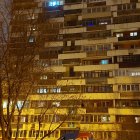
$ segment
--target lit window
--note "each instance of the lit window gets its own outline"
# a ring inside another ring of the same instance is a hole
[[[8,105],[7,101],[4,101],[3,104],[3,108],[7,108],[7,103]]]
[[[137,36],[137,32],[132,32],[131,31],[130,36]]]
[[[133,76],[140,76],[140,72],[131,72],[130,75]]]
[[[49,2],[49,6],[52,6],[52,2]]]
[[[47,93],[48,91],[48,89],[44,88],[39,88],[38,90],[37,88],[37,93]]]
[[[42,80],[47,80],[48,76],[47,78],[47,75],[44,75],[39,78]]]
[[[52,105],[56,107],[59,107],[60,106],[60,102],[53,102]]]
[[[35,19],[35,15],[33,13],[32,18],[33,19]]]
[[[38,103],[38,107],[44,107],[45,103],[46,102],[39,101]]]
[[[17,101],[17,108],[21,109],[23,107],[24,101]]]
[[[98,24],[100,25],[104,25],[108,24],[108,23],[104,21],[103,23],[103,21]]]
[[[140,123],[140,117],[135,117],[135,123]]]
[[[53,88],[52,91],[54,93],[60,93],[61,92],[61,88]]]
[[[22,122],[26,122],[26,116],[21,116],[21,120],[20,121]]]
[[[55,0],[53,3],[52,1],[52,6],[56,6],[57,4],[57,2]]]
[[[37,29],[34,27],[30,27],[30,31],[35,31]]]
[[[34,37],[30,36],[32,37],[29,37],[29,43],[33,43],[35,41]]]
[[[123,37],[123,33],[116,33],[116,37]]]
[[[107,60],[101,60],[100,64],[108,64],[110,62]]]
[[[63,1],[60,1],[60,5],[63,5]]]
[[[63,1],[61,0],[56,0],[54,1],[50,1],[48,5],[51,7],[56,6],[63,5]]]
[[[56,1],[56,5],[60,5],[60,2],[58,1]]]
[[[101,116],[101,121],[104,122],[108,122],[110,119],[110,117],[108,116]]]

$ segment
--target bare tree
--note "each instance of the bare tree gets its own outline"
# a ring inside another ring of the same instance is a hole
[[[42,140],[52,134],[63,125],[66,121],[75,116],[74,109],[77,109],[76,100],[81,97],[76,97],[68,94],[61,96],[53,94],[43,95],[38,95],[34,92],[35,88],[37,93],[37,88],[41,85],[40,82],[41,77],[44,76],[44,73],[49,73],[54,71],[49,67],[50,59],[45,60],[45,63],[40,62],[39,57],[40,51],[42,50],[38,47],[44,43],[42,39],[38,35],[42,33],[36,30],[37,24],[37,19],[34,18],[35,12],[35,8],[31,9],[21,10],[12,10],[16,7],[18,9],[15,5],[12,5],[12,1],[8,0],[1,0],[0,13],[1,24],[0,31],[0,54],[1,58],[0,62],[0,126],[2,138],[4,140],[11,140],[14,134],[14,139],[17,140],[21,134],[23,138],[27,136],[27,130],[21,130],[23,123],[32,124],[31,128],[27,129],[28,131],[33,132],[36,140],[38,139]],[[34,95],[39,96],[38,104],[40,100],[40,108],[33,108],[31,102]],[[63,109],[60,105],[65,99],[69,99],[66,104],[71,104],[69,111]],[[52,115],[50,120],[47,122],[48,128],[47,126],[48,131],[44,130],[46,127],[43,128],[43,124],[46,125],[46,118],[48,114]],[[35,114],[37,115],[33,114],[33,121],[31,122],[32,117],[29,112],[32,107],[34,111],[39,111]],[[34,128],[34,123],[38,124],[36,128]],[[46,89],[40,89],[47,93]],[[44,135],[41,136],[42,131],[44,131]],[[57,86],[55,82],[53,85]],[[24,16],[26,17],[24,21]],[[62,85],[57,85],[60,87]],[[45,83],[46,85],[49,83]]]
[[[15,22],[17,16],[22,14],[22,11],[20,11],[16,14],[12,14],[12,1],[8,0],[8,1],[3,0],[5,1],[1,1],[0,13],[1,23],[1,38],[0,42],[1,56],[1,62],[0,69],[1,67],[0,84],[0,122],[2,137],[3,140],[11,140],[12,138],[12,133],[13,125],[12,120],[14,117],[16,113],[18,117],[17,125],[16,123],[17,134],[18,134],[19,126],[20,121],[22,112],[27,103],[28,96],[31,92],[32,89],[35,82],[32,74],[32,70],[34,65],[34,61],[36,54],[37,47],[32,48],[34,47],[28,48],[29,45],[27,41],[28,40],[17,40],[23,38],[25,39],[25,36],[28,32],[23,29],[17,32],[17,34],[13,34],[12,32],[13,26],[10,26],[10,22]],[[19,37],[14,40],[13,41],[13,36],[17,36],[16,35]],[[32,33],[31,29],[29,36],[28,34],[29,39]],[[16,27],[19,28],[19,25],[15,24]],[[17,139],[19,135],[16,135],[15,139]],[[24,48],[20,48],[23,46],[24,44]],[[18,49],[17,46],[20,46]]]

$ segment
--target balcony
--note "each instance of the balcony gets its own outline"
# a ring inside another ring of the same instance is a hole
[[[54,41],[52,42],[45,42],[45,43],[44,47],[47,48],[48,46],[51,47],[63,47],[63,41]]]
[[[64,10],[71,10],[78,9],[82,9],[87,7],[87,4],[83,3],[81,3],[73,4],[74,2],[72,4],[68,5],[64,5]],[[77,0],[75,0],[75,1],[76,1]]]
[[[67,10],[64,12],[65,16],[72,15],[79,15],[83,12],[82,11],[81,9],[77,9],[75,10]]]
[[[92,39],[86,39],[76,40],[75,43],[76,46],[79,45],[83,46],[82,45],[84,46],[85,45],[89,45],[93,44],[91,45],[98,44],[104,44],[106,41],[106,43],[110,43],[114,42],[112,43],[118,42],[118,38],[116,37],[107,37],[109,38],[97,39],[98,40],[94,39],[96,40]]]
[[[140,123],[136,124],[128,124],[128,121],[126,124],[122,124],[122,130],[130,130],[139,131],[140,125]]]
[[[106,30],[106,25],[94,25],[96,26],[88,27],[87,26],[87,31],[91,31],[102,30]]]
[[[38,114],[42,114],[42,111],[46,112],[46,114],[55,114],[64,115],[68,114],[68,109],[66,108],[49,108],[45,109],[44,107],[44,109],[40,108],[36,109],[35,109],[34,113],[38,115]]]
[[[87,53],[87,57],[91,57],[95,56],[99,57],[103,56],[107,56],[107,51],[92,51],[94,52],[89,52]]]
[[[66,54],[60,54],[58,55],[58,59],[75,59],[86,58],[87,54],[86,56],[86,53],[68,53]]]
[[[66,67],[62,66],[52,66],[49,70],[53,72],[66,72]],[[48,71],[47,67],[46,70],[47,71]]]
[[[86,84],[90,84],[103,83],[107,83],[107,79],[109,76],[109,75],[106,77],[97,77],[99,78],[91,77],[86,79]]]
[[[81,50],[81,46],[66,46],[68,47],[64,47],[63,50],[64,55],[66,53],[71,53],[69,52],[74,53],[79,53]]]
[[[27,2],[23,1],[22,5],[21,3],[18,3],[14,4],[12,8],[14,9],[12,10],[19,10],[28,9],[32,9],[36,7],[38,7],[38,3],[36,2],[28,1],[30,2],[25,1]]]
[[[57,79],[50,79],[46,80],[42,80],[38,81],[38,84],[41,85],[56,85],[56,83]]]
[[[81,33],[86,32],[86,28],[85,27],[82,27],[78,28],[72,28],[66,29],[68,28],[64,29],[60,29],[59,33],[62,34],[68,34],[77,33]]]
[[[117,50],[110,50],[107,52],[107,56],[119,56],[133,54],[140,54],[140,49],[121,49]]]
[[[89,85],[83,86],[82,87],[82,93],[112,93],[113,91],[113,86],[111,85],[102,85],[104,84],[99,85],[96,83],[92,85],[87,86]]]
[[[107,0],[106,3],[106,5],[111,5],[124,4],[127,2],[125,1],[121,1],[111,0]],[[130,1],[131,0],[129,0],[129,1]]]
[[[93,123],[95,124],[80,124],[80,130],[83,131],[117,131],[121,130],[121,125],[119,124],[97,124]]]
[[[43,100],[41,101],[46,100],[46,101],[49,100],[71,100],[75,99],[73,100],[94,100],[92,99],[96,100],[94,99],[105,100],[120,99],[120,94],[118,93],[103,93],[105,94],[101,93],[75,93],[77,94],[73,93],[69,94],[69,93],[62,94],[61,92],[61,94],[57,93],[58,94],[51,94],[31,95],[29,97],[30,100],[41,100],[39,101]]]
[[[139,14],[140,12],[140,10],[139,9],[135,9],[133,10],[127,10],[117,11],[117,15],[120,16],[127,15],[131,15],[132,13],[135,14]]]
[[[117,64],[107,64],[103,65],[88,65],[78,66],[74,66],[74,71],[77,72],[90,71],[103,70],[114,70],[119,68],[119,65]]]
[[[72,129],[77,130],[78,130],[79,126],[79,122],[78,122],[68,121],[70,122],[65,122],[61,125],[59,129],[64,130],[62,129],[67,130],[67,129],[70,130],[74,130]]]
[[[118,23],[117,21],[115,22],[114,20],[114,24],[110,25],[107,25],[107,30],[114,30],[127,29],[134,28],[135,29],[140,27],[139,17],[138,19],[136,16],[136,20],[133,21],[130,21],[133,23],[126,23],[126,20],[122,19],[123,20],[119,19],[118,18]],[[134,17],[132,16],[126,16],[129,17],[131,19]],[[120,21],[125,21],[122,23],[120,23]]]
[[[66,72],[66,67],[62,66],[49,66],[51,67],[47,66],[49,67],[43,67],[43,65],[40,69],[39,67],[34,67],[33,72],[36,73],[50,72]]]
[[[131,68],[140,67],[140,65],[139,61],[135,61],[131,62],[120,62],[119,64],[119,68]]]
[[[33,109],[23,109],[21,115],[34,115],[35,110]],[[19,115],[19,111],[17,110],[15,110],[14,115]],[[8,113],[7,112],[6,108],[5,110],[4,108],[4,114]]]
[[[107,30],[105,31],[101,31],[91,32],[87,32],[82,34],[82,37],[85,38],[92,39],[90,38],[96,39],[100,39],[107,38],[111,37],[111,31]]]
[[[107,17],[111,17],[111,12],[100,12],[96,13],[84,14],[82,16],[83,19],[87,19],[88,18],[89,19],[94,18]]]
[[[138,99],[139,97],[139,92],[134,92],[136,93],[132,92],[122,92],[124,93],[120,93],[121,100],[122,99]]]
[[[136,77],[124,76],[118,76],[120,77],[108,78],[108,84],[116,84],[123,83],[124,84],[137,83],[139,84],[140,78],[140,77]]]
[[[140,39],[140,35],[131,37],[130,36],[118,37],[118,41],[122,41],[135,40],[139,40]]]
[[[137,109],[135,108],[136,109],[132,108],[109,108],[109,114],[116,115],[140,115],[140,110],[138,107]]]
[[[63,86],[76,85],[85,85],[86,84],[85,79],[70,79],[68,80],[58,80],[57,82],[57,86]]]
[[[91,107],[93,108],[88,108],[86,109],[86,113],[108,113],[108,108],[106,107],[99,107],[95,108]]]
[[[65,4],[70,4],[73,3],[71,4],[76,3],[81,3],[83,1],[81,0],[65,0]]]

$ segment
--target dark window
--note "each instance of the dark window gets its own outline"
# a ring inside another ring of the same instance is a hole
[[[75,73],[73,67],[70,67],[70,74],[69,72],[70,76],[71,77],[75,76]]]

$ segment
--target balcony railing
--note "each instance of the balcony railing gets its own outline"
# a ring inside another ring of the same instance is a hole
[[[103,50],[105,51],[95,51],[87,53],[87,57],[100,56],[107,56],[107,51]]]
[[[131,37],[130,36],[118,37],[118,41],[133,40],[137,40],[140,39],[140,35]]]

